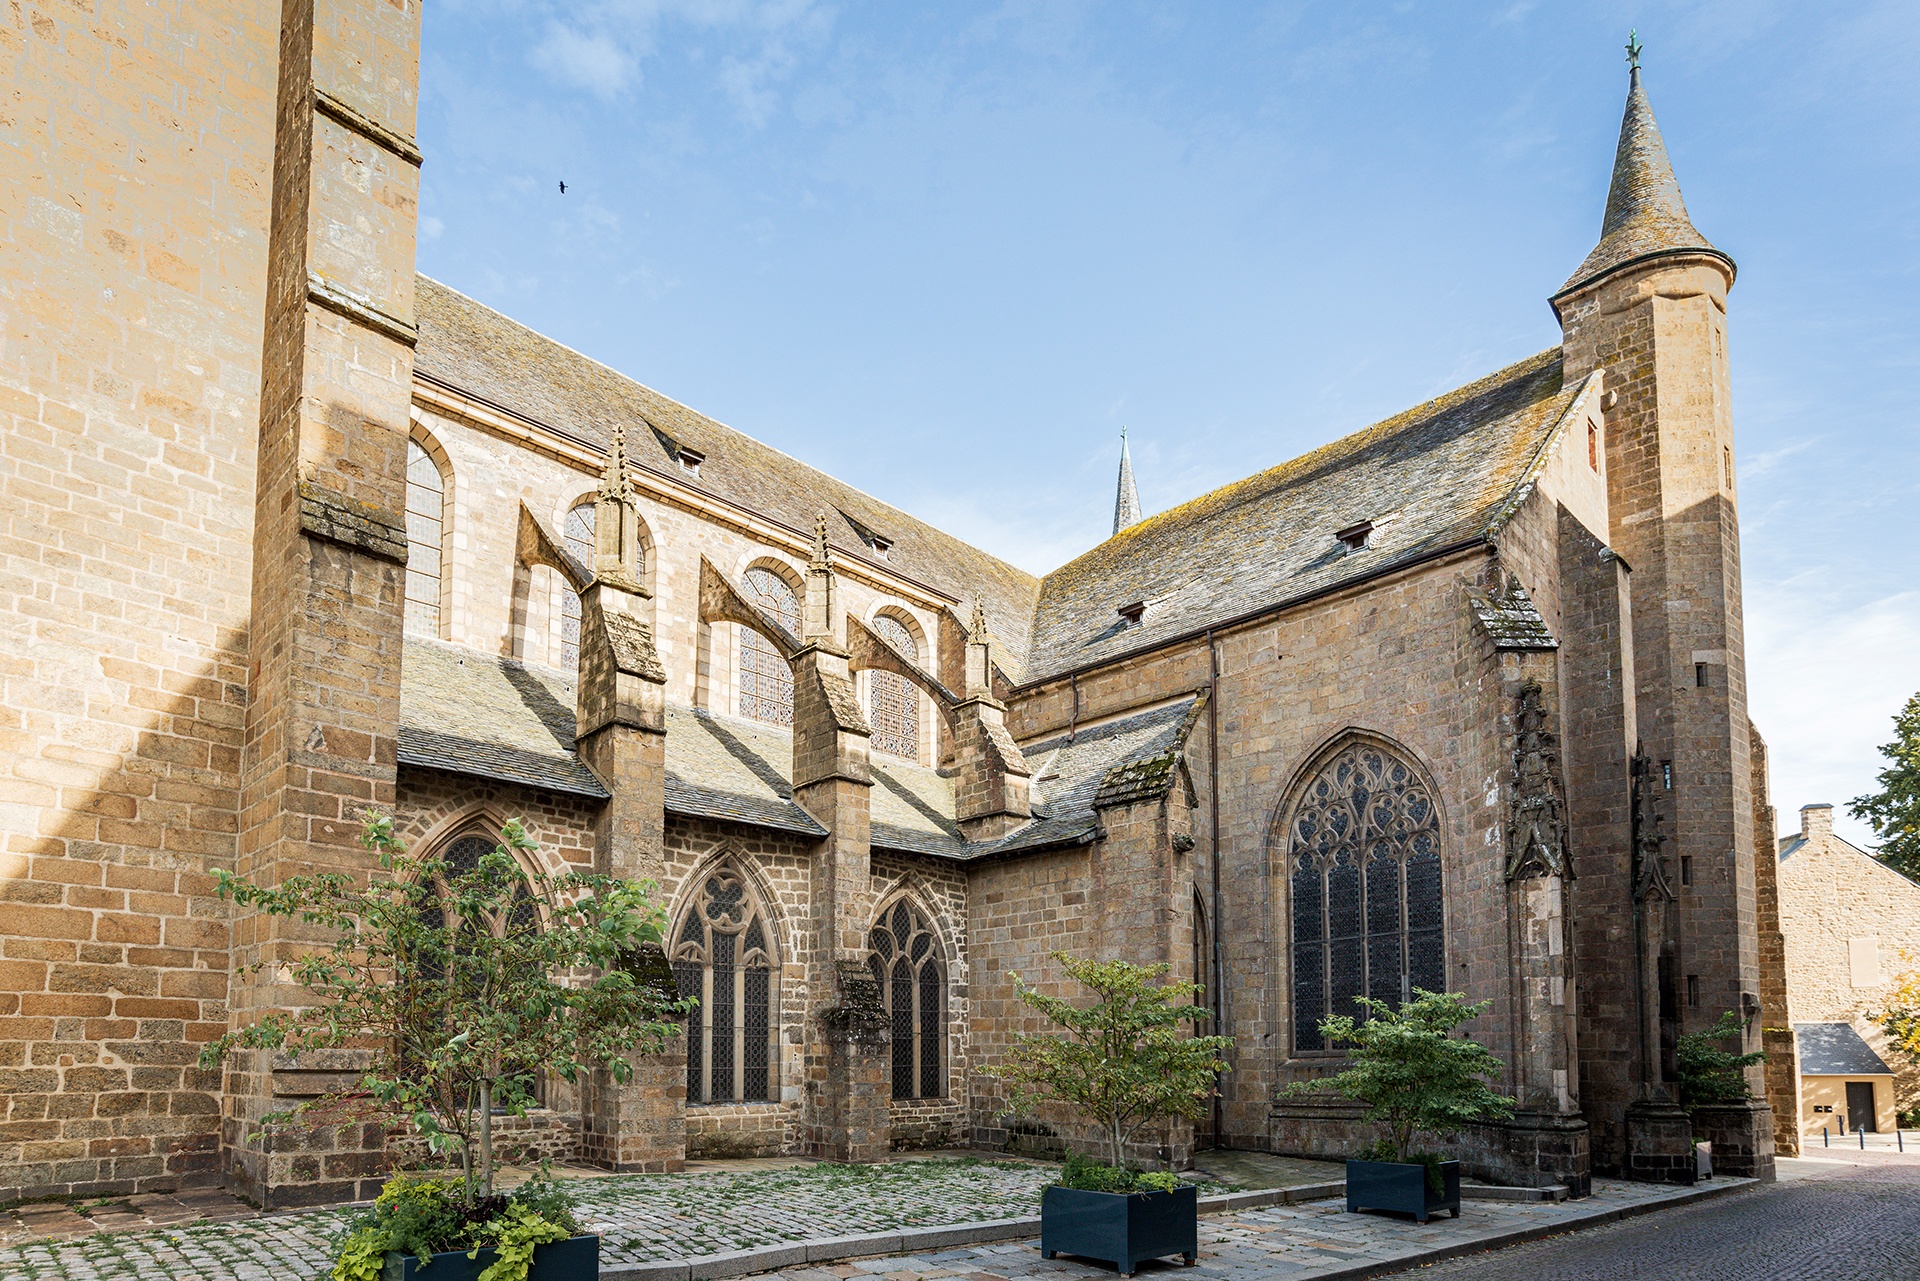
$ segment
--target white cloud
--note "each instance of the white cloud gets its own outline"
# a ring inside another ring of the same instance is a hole
[[[422,240],[429,241],[437,239],[444,232],[444,222],[439,218],[424,214],[419,221],[419,233]]]
[[[1819,801],[1834,804],[1836,828],[1844,838],[1865,848],[1872,840],[1871,829],[1846,815],[1846,802],[1875,788],[1875,777],[1885,763],[1877,748],[1892,738],[1892,717],[1920,687],[1920,653],[1912,639],[1920,630],[1920,591],[1908,591],[1849,606],[1810,574],[1779,582],[1748,585],[1745,593],[1750,714],[1769,746],[1772,791],[1782,829],[1796,829],[1798,806]]]
[[[603,32],[583,34],[558,23],[550,24],[546,38],[530,52],[529,61],[536,68],[564,83],[589,91],[604,100],[611,100],[626,89],[634,77],[636,68],[632,57]]]

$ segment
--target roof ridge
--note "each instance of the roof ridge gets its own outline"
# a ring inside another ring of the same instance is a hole
[[[755,436],[718,419],[573,347],[535,329],[497,309],[423,272],[415,272],[418,277],[497,317],[534,338],[558,348],[600,369],[620,382],[634,386],[722,430],[746,440],[835,485],[917,525],[962,545],[1037,584],[1039,577],[846,481]]]
[[[1140,537],[1216,499],[1269,478],[1280,479],[1280,472],[1305,470],[1312,462],[1369,439],[1385,436],[1409,422],[1436,414],[1549,364],[1561,354],[1561,346],[1555,345],[1476,379],[1277,464],[1194,497],[1161,512],[1150,515],[1041,577],[1043,582],[1099,552],[1118,539]]]

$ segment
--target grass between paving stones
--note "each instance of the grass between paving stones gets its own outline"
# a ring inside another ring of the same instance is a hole
[[[611,1264],[691,1257],[813,1239],[1037,1214],[1041,1189],[1058,1174],[1051,1166],[968,1158],[898,1162],[869,1166],[823,1164],[737,1173],[614,1176],[571,1183],[584,1224],[602,1235],[602,1261]],[[270,1277],[277,1281],[309,1281],[327,1274],[334,1238],[350,1212],[323,1211],[230,1223],[98,1233],[70,1242],[35,1242],[0,1249],[0,1281],[144,1281],[148,1278],[192,1277],[212,1281]]]

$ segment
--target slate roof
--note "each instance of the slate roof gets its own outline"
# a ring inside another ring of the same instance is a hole
[[[610,794],[574,752],[576,693],[571,675],[435,640],[407,637],[403,651],[398,763],[509,781],[603,800]]]
[[[517,323],[429,277],[419,276],[416,301],[419,342],[415,354],[416,373],[605,449],[615,422],[625,422],[628,455],[637,466],[730,501],[810,536],[819,509],[830,514],[829,542],[839,551],[873,560],[875,555],[854,522],[892,542],[885,564],[962,602],[960,616],[968,617],[976,595],[984,602],[991,630],[1003,644],[1003,669],[1024,655],[1038,580],[1014,567]],[[697,480],[683,474],[675,452],[681,446],[704,454]]]
[[[1138,523],[1042,579],[1025,678],[1030,684],[1379,571],[1490,532],[1532,481],[1555,429],[1573,405],[1582,387],[1564,385],[1560,352],[1556,347],[1333,443]],[[1368,550],[1351,553],[1333,535],[1366,520],[1375,525]],[[1145,599],[1148,606],[1139,624],[1127,624],[1115,613],[1120,606]]]
[[[1800,1072],[1804,1075],[1891,1075],[1891,1069],[1848,1022],[1793,1024],[1799,1056]]]
[[[994,842],[972,847],[977,856],[1002,855],[1050,846],[1089,843],[1100,828],[1096,805],[1123,804],[1164,793],[1174,780],[1174,765],[1201,702],[1192,696],[1128,717],[1023,745],[1023,754],[1034,773],[1030,790],[1036,821]]]
[[[1691,223],[1660,132],[1636,69],[1632,71],[1600,241],[1562,288],[1561,294],[1635,261],[1664,254],[1692,250],[1712,253],[1732,264],[1732,260],[1715,248]]]
[[[668,704],[666,809],[671,813],[745,823],[820,837],[827,831],[791,799],[791,735],[786,729],[757,721],[718,716],[707,711]],[[870,793],[871,847],[957,858],[966,854],[955,820],[952,782],[935,771],[889,756],[876,754],[871,761],[874,785]]]

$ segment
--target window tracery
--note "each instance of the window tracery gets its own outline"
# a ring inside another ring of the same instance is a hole
[[[890,1018],[892,1035],[891,1054],[892,1096],[896,1099],[943,1098],[945,1034],[944,1010],[945,978],[940,946],[921,912],[902,898],[881,914],[869,937],[869,965],[881,987],[882,1003]]]
[[[1361,995],[1396,1004],[1411,998],[1413,989],[1445,990],[1439,812],[1418,770],[1385,747],[1358,741],[1341,749],[1317,771],[1295,808],[1288,833],[1291,888],[1293,1032],[1296,1053],[1318,1053],[1330,1050],[1318,1028],[1326,1015],[1364,1015],[1354,998]]]
[[[772,929],[744,875],[734,867],[725,864],[707,875],[674,936],[671,963],[681,996],[698,998],[700,1005],[687,1026],[689,1103],[770,1101],[777,1084],[773,1043],[777,1028],[777,968]]]
[[[739,695],[740,714],[749,718],[790,727],[793,719],[793,680],[790,666],[775,647],[755,630],[741,628]],[[743,577],[743,596],[797,637],[800,630],[800,605],[794,590],[784,579],[768,568],[750,567]]]
[[[408,541],[408,557],[405,573],[405,629],[416,634],[437,637],[441,634],[442,555],[444,544],[445,479],[435,458],[419,440],[410,438],[407,445],[407,466],[405,522]]]
[[[910,681],[895,673],[876,669],[869,672],[869,718],[872,730],[871,749],[918,760],[920,745],[919,714],[919,691]],[[918,662],[918,644],[908,628],[896,618],[883,614],[874,618],[870,629],[908,659]]]

